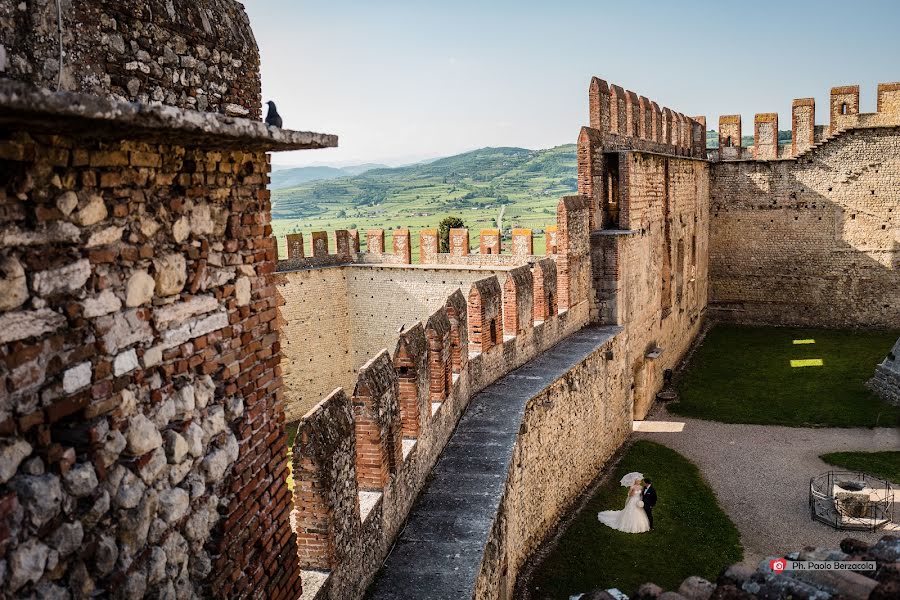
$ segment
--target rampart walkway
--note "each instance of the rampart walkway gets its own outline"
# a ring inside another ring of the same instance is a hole
[[[620,328],[585,328],[570,336],[537,358],[491,385],[474,397],[433,470],[378,578],[366,597],[379,600],[471,599],[493,522],[500,506],[519,428],[528,401],[561,377],[619,332]]]

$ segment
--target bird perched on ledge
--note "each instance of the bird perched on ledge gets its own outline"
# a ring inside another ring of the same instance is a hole
[[[272,100],[267,102],[268,107],[268,111],[265,120],[266,124],[274,127],[281,128],[283,123],[281,116],[278,114],[275,103]]]

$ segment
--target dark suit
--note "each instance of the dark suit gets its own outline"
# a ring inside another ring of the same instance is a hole
[[[651,484],[642,490],[641,497],[644,504],[643,508],[648,518],[651,529],[653,528],[653,519],[652,510],[657,502],[657,495],[655,490]]]

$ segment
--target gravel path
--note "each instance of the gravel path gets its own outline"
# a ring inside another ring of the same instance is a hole
[[[658,406],[641,426],[652,426],[652,421],[682,422],[684,427],[682,432],[634,432],[635,439],[648,439],[665,445],[683,454],[697,465],[717,495],[720,504],[739,530],[747,564],[755,566],[763,557],[811,546],[837,547],[842,538],[850,536],[874,542],[888,532],[883,530],[875,533],[839,531],[810,519],[808,505],[809,478],[832,468],[817,457],[822,453],[837,451],[879,451],[900,449],[900,430],[889,428],[867,429],[805,428],[718,423],[669,415],[663,406]],[[675,490],[659,490],[660,496],[679,492]]]

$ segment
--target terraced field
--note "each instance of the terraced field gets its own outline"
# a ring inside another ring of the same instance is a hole
[[[364,231],[369,228],[384,228],[390,245],[390,231],[405,226],[411,230],[414,258],[418,253],[418,230],[435,226],[446,216],[459,216],[470,230],[472,245],[476,245],[480,228],[494,227],[501,210],[503,231],[508,236],[512,227],[526,227],[534,230],[536,254],[544,253],[543,228],[555,222],[556,204],[561,196],[573,194],[577,190],[575,145],[566,145],[544,150],[530,150],[519,148],[486,148],[430,162],[400,168],[371,170],[356,176],[309,182],[292,188],[272,190],[274,234],[280,237],[280,255],[286,253],[284,235],[294,232],[302,232],[309,253],[310,232],[343,229],[360,229],[362,243],[365,247]]]

